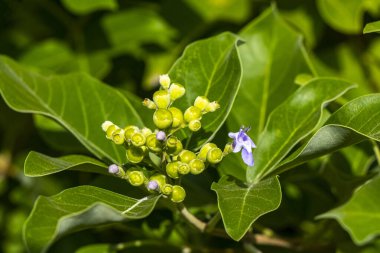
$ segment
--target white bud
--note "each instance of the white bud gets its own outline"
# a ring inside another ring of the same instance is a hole
[[[220,108],[220,106],[216,101],[212,101],[214,102],[209,103],[206,107],[205,111],[208,112],[213,112]]]
[[[170,77],[166,74],[164,75],[160,75],[159,80],[160,85],[165,89],[168,89],[170,85],[171,79],[170,81]]]

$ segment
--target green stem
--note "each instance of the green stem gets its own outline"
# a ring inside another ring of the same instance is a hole
[[[205,231],[205,232],[209,233],[212,232],[217,224],[221,219],[222,218],[219,209],[209,221],[206,226]]]
[[[380,150],[376,142],[377,141],[371,140],[373,147],[374,152],[378,163],[379,166],[380,164]]]

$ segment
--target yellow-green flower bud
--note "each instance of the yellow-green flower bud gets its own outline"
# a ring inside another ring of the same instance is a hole
[[[178,172],[179,173],[183,175],[188,174],[190,171],[190,166],[186,163],[181,163],[183,162],[179,163]]]
[[[168,110],[164,109],[157,109],[153,115],[153,121],[156,126],[160,129],[165,129],[171,126],[173,121],[172,113]]]
[[[170,195],[172,193],[173,187],[171,184],[166,184],[161,188],[161,192],[166,195]]]
[[[188,163],[192,160],[196,158],[196,154],[194,152],[187,150],[183,150],[179,155],[179,157],[180,161],[184,163]]]
[[[127,171],[127,175],[129,183],[134,186],[138,186],[143,185],[146,180],[146,178],[143,172],[142,171],[134,170],[129,170],[131,171]]]
[[[157,109],[157,107],[155,103],[151,100],[147,98],[146,97],[143,101],[143,105],[149,109]]]
[[[111,139],[112,140],[113,133],[118,129],[121,129],[117,126],[115,125],[111,125],[107,127],[106,136],[107,139]]]
[[[204,161],[206,161],[208,152],[213,148],[217,148],[217,146],[213,143],[206,143],[206,144],[202,146],[198,155],[198,158]]]
[[[177,162],[171,162],[166,165],[166,172],[168,176],[174,179],[178,179],[179,178],[178,171],[179,166],[180,162],[176,161]]]
[[[177,144],[177,142],[180,142],[177,137],[176,137],[172,135],[173,136],[169,136],[167,139],[166,144],[168,148],[176,148]]]
[[[113,132],[112,137],[112,141],[116,144],[120,145],[124,143],[125,139],[124,138],[124,130],[119,128],[120,129],[117,129]]]
[[[173,101],[181,97],[185,94],[185,88],[181,85],[177,83],[172,83],[169,89],[169,91],[170,97],[172,101]]]
[[[199,96],[195,99],[194,103],[194,107],[195,106],[201,110],[202,111],[204,111],[209,104],[210,103],[207,97],[203,96]]]
[[[144,159],[146,148],[144,147],[139,147],[131,146],[127,149],[126,154],[127,160],[131,162],[132,163],[139,163]]]
[[[115,125],[110,121],[106,121],[104,122],[103,122],[101,126],[103,131],[106,132],[107,132],[108,127],[109,127],[113,125]]]
[[[149,179],[149,181],[156,180],[160,188],[160,191],[166,183],[166,176],[162,174],[156,174],[152,175]]]
[[[200,120],[202,117],[202,112],[199,108],[194,106],[189,106],[191,107],[187,108],[184,114],[184,118],[186,122],[190,122],[194,120]]]
[[[171,147],[167,146],[167,152],[172,155],[175,156],[179,154],[183,149],[183,145],[182,145],[181,141],[178,140],[176,143],[175,147]]]
[[[213,112],[220,108],[220,106],[216,101],[212,101],[214,102],[209,103],[207,107],[205,109],[206,112]]]
[[[143,146],[144,145],[146,141],[146,137],[140,132],[135,132],[131,137],[131,141],[132,145],[136,146],[137,147]]]
[[[168,89],[169,87],[171,82],[170,77],[166,74],[164,75],[160,75],[159,80],[160,85],[165,89]]]
[[[146,146],[153,152],[157,153],[162,151],[162,143],[156,138],[156,134],[153,133],[148,136],[147,135],[146,142]]]
[[[167,90],[158,90],[160,91],[156,91],[153,96],[153,100],[158,108],[162,109],[166,109],[169,105],[171,101],[170,99],[170,95]]]
[[[169,110],[172,114],[173,118],[172,126],[173,128],[177,128],[181,126],[182,125],[184,121],[183,114],[181,110],[175,107],[170,107]]]
[[[207,154],[207,161],[212,164],[216,164],[220,162],[223,158],[223,152],[218,148],[212,148]]]
[[[200,120],[194,120],[190,121],[188,126],[191,131],[195,132],[201,129],[201,124]]]
[[[132,137],[133,134],[137,132],[139,132],[139,128],[136,126],[131,125],[124,128],[124,136],[126,141],[130,141]]]
[[[190,173],[195,175],[199,174],[203,172],[205,168],[205,166],[204,162],[200,159],[194,159],[189,163],[190,169]]]
[[[181,202],[185,199],[186,195],[184,188],[178,185],[174,185],[172,188],[171,201],[176,203],[180,203]]]
[[[227,143],[225,146],[224,150],[223,151],[223,155],[225,156],[232,152],[233,150],[232,144],[231,143]]]
[[[139,131],[146,137],[151,134],[152,134],[152,130],[146,127],[144,127]]]

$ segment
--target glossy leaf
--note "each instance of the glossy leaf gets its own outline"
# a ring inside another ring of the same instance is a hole
[[[364,140],[368,138],[372,139],[376,141],[380,141],[380,126],[379,122],[380,116],[380,94],[372,94],[360,97],[349,102],[336,111],[328,120],[323,127],[318,130],[311,138],[308,142],[281,163],[279,170],[285,170],[305,162],[311,159],[318,157]]]
[[[51,197],[39,197],[36,202],[32,211],[24,226],[24,237],[27,247],[30,252],[45,252],[54,241],[71,232],[85,229],[91,227],[110,223],[143,218],[149,215],[160,196],[149,197],[145,200],[138,200],[103,189],[91,186],[78,186],[80,187],[71,188]]]
[[[8,58],[0,57],[0,91],[7,104],[13,109],[20,112],[43,114],[54,119],[61,124],[68,130],[89,150],[99,158],[108,160],[120,164],[126,161],[124,148],[115,145],[105,138],[105,135],[101,128],[101,124],[107,119],[122,127],[131,124],[142,126],[142,120],[127,98],[117,91],[105,85],[99,81],[85,74],[74,74],[61,76],[45,77],[33,72],[27,70]]]
[[[241,239],[256,220],[261,216],[278,208],[281,202],[281,188],[277,177],[269,178],[256,184],[246,185],[240,181],[236,181],[225,176],[220,179],[218,183],[212,183],[212,189],[217,193],[218,199],[218,206],[227,232],[233,239],[237,241]]]
[[[271,114],[265,129],[261,136],[256,148],[253,153],[255,160],[255,165],[247,169],[247,181],[257,181],[272,172],[280,162],[297,143],[313,131],[321,119],[322,109],[327,103],[332,101],[344,94],[348,90],[354,86],[347,82],[334,79],[322,78],[318,78],[301,87],[282,104],[275,109]]]
[[[226,119],[230,111],[239,88],[241,76],[241,68],[239,56],[237,50],[239,40],[238,37],[230,33],[224,33],[214,37],[196,42],[188,46],[185,50],[183,54],[176,62],[169,72],[169,74],[173,82],[177,82],[185,86],[186,90],[186,95],[174,103],[174,106],[179,107],[183,111],[193,104],[196,97],[202,95],[208,97],[210,101],[218,101],[220,105],[220,109],[213,113],[209,113],[203,116],[202,121],[202,127],[206,132],[205,137],[198,141],[197,146],[206,141],[212,139]]]
[[[70,155],[58,158],[49,157],[49,156],[32,151],[28,155],[25,161],[24,168],[24,172],[26,176],[33,177],[38,177],[53,174],[64,170],[71,169],[89,172],[104,174],[108,174],[107,166],[103,163],[93,158],[81,155]]]
[[[112,248],[112,245],[108,244],[94,244],[92,245],[88,245],[81,248],[76,251],[75,253],[112,253],[117,252],[116,250]]]
[[[373,22],[366,24],[366,26],[364,28],[363,32],[364,34],[376,32],[379,33],[380,31],[380,21],[375,21],[377,22]]]
[[[80,15],[85,15],[98,10],[115,10],[119,7],[118,6],[117,0],[79,0],[81,1],[73,0],[61,0],[63,5],[70,11],[73,13]]]
[[[380,177],[376,177],[360,187],[356,191],[348,202],[341,206],[326,213],[319,216],[319,218],[332,218],[337,220],[341,225],[350,235],[354,242],[358,245],[362,245],[373,239],[376,235],[380,234],[380,203],[374,200],[378,199],[378,194],[380,190]]]

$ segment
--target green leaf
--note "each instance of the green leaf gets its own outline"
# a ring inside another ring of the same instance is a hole
[[[98,10],[114,10],[118,9],[118,5],[117,0],[83,0],[77,1],[79,0],[61,0],[63,5],[70,11],[78,15],[85,15]]]
[[[93,158],[81,155],[70,155],[58,158],[49,157],[49,156],[32,151],[28,155],[25,161],[24,168],[24,172],[26,176],[33,177],[38,177],[53,174],[64,170],[71,169],[82,171],[98,173],[103,174],[108,174],[107,165]]]
[[[117,252],[115,248],[114,250],[112,247],[112,245],[108,244],[92,244],[94,245],[89,245],[82,247],[74,252],[77,253],[110,253]]]
[[[220,109],[213,113],[206,114],[202,119],[202,127],[206,133],[202,139],[197,141],[197,147],[204,142],[212,139],[226,119],[230,111],[239,88],[241,75],[241,68],[239,56],[237,50],[239,40],[238,37],[230,33],[222,33],[220,35],[193,43],[186,48],[183,54],[176,62],[169,72],[169,74],[173,82],[177,82],[185,86],[186,90],[186,95],[174,103],[174,106],[179,108],[185,111],[189,106],[193,105],[194,101],[197,96],[204,96],[208,97],[210,101],[218,101],[220,105]]]
[[[35,203],[34,207],[24,226],[24,237],[26,245],[30,252],[45,252],[54,241],[67,234],[76,231],[99,225],[136,219],[144,218],[150,214],[160,196],[150,197],[139,200],[125,196],[103,189],[91,186],[81,186],[68,189],[56,195],[49,197],[40,196]]]
[[[334,113],[328,120],[323,127],[318,130],[305,144],[281,163],[278,170],[283,171],[296,166],[314,158],[324,155],[342,148],[359,142],[369,138],[380,142],[380,126],[379,122],[380,108],[380,94],[370,94],[355,99],[347,103]]]
[[[105,138],[105,135],[100,126],[104,121],[109,120],[122,127],[132,124],[142,126],[142,121],[139,115],[131,105],[129,100],[119,92],[95,79],[85,74],[74,74],[59,76],[45,77],[33,72],[27,70],[8,58],[4,57],[0,57],[0,92],[7,104],[13,109],[20,112],[42,114],[52,118],[61,124],[68,130],[90,151],[96,156],[101,159],[105,159],[120,164],[126,162],[125,151],[122,147],[115,145]]]
[[[341,32],[351,34],[356,34],[361,32],[362,28],[362,17],[364,13],[365,7],[365,1],[359,0],[318,0],[317,5],[320,13],[325,22],[326,22],[333,28]]]
[[[373,22],[366,24],[365,28],[364,26],[363,34],[371,33],[376,32],[380,32],[380,21],[375,21],[377,22]]]
[[[380,177],[378,176],[358,188],[348,202],[341,206],[317,217],[320,218],[332,218],[337,220],[340,224],[350,235],[354,242],[358,245],[362,245],[373,239],[376,235],[380,234],[380,202],[376,201],[380,188]]]
[[[313,131],[321,120],[322,112],[323,107],[328,103],[336,99],[354,86],[347,82],[335,79],[321,78],[313,80],[304,86],[300,87],[295,93],[273,111],[270,116],[266,127],[257,144],[257,148],[253,153],[255,160],[255,165],[247,169],[247,180],[252,182],[261,179],[275,170],[276,166],[300,140],[304,138]]]
[[[232,180],[231,178],[225,176],[220,179],[218,183],[213,183],[211,189],[217,193],[218,199],[218,205],[227,233],[236,241],[240,240],[255,221],[261,216],[278,208],[281,202],[281,188],[277,177],[268,178],[256,184],[246,185],[239,181]]]

